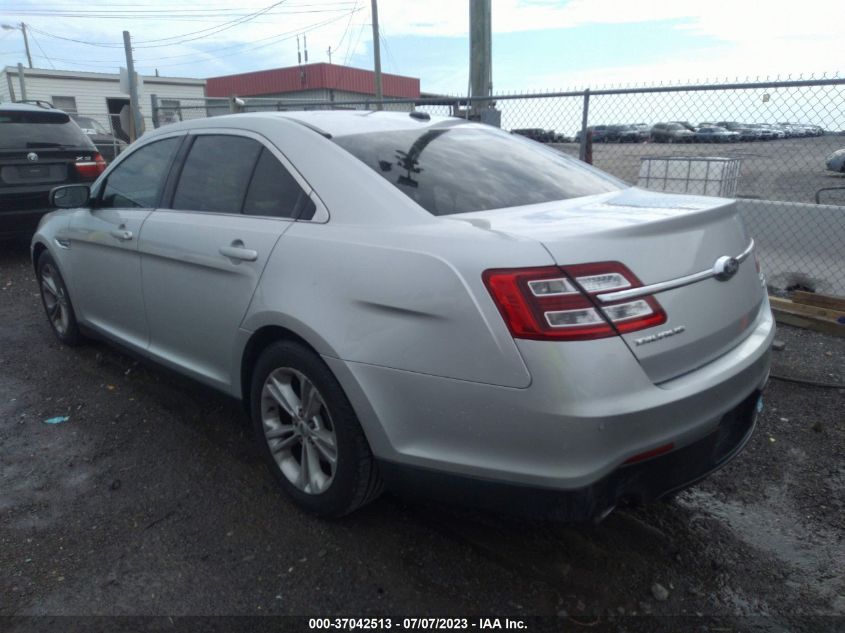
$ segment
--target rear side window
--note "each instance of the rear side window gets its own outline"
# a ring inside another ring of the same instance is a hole
[[[36,111],[0,110],[0,149],[63,148],[61,147],[93,149],[93,145],[66,113],[48,110]]]
[[[175,191],[172,208],[187,210],[227,213],[240,213],[256,160],[263,146],[255,140],[238,136],[220,135],[201,135],[196,138],[186,159]]]
[[[291,218],[295,217],[298,204],[302,203],[302,198],[307,195],[288,171],[267,149],[263,149],[260,156],[251,180],[243,208],[243,214]]]
[[[157,206],[164,182],[174,153],[183,137],[174,137],[155,142],[140,148],[124,159],[108,176],[97,206],[102,208],[123,207],[132,207],[151,208]]]
[[[485,126],[451,123],[415,130],[376,132],[333,137],[335,142],[355,156],[433,215],[445,215],[548,202],[618,190],[628,186],[620,181],[561,153],[520,137]]]

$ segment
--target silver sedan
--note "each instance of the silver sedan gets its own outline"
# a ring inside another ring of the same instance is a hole
[[[56,188],[51,196],[59,210],[45,217],[32,241],[32,255],[49,321],[59,340],[74,346],[90,335],[108,339],[244,401],[268,464],[282,488],[299,505],[323,516],[343,516],[375,498],[384,487],[500,509],[538,511],[567,520],[596,520],[621,503],[655,500],[699,480],[738,453],[752,432],[768,372],[774,325],[753,245],[732,200],[645,192],[535,142],[480,124],[416,112],[291,112],[231,115],[175,124],[147,134],[116,159],[94,184]]]

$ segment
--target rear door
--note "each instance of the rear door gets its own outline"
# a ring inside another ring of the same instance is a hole
[[[71,265],[72,293],[77,311],[84,322],[132,347],[146,348],[149,338],[142,296],[138,239],[143,223],[158,203],[171,163],[185,134],[156,141],[139,148],[118,164],[99,188],[91,209],[84,209],[74,213],[68,231],[68,259]]]
[[[216,130],[196,134],[169,196],[169,207],[155,210],[144,225],[140,243],[144,297],[151,335],[150,351],[161,360],[213,385],[226,389],[231,383],[230,369],[236,332],[243,319],[265,265],[275,245],[308,198],[302,182],[293,176],[283,156],[259,136],[243,132],[223,132]]]

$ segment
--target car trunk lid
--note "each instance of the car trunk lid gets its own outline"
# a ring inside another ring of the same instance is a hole
[[[715,198],[661,194],[630,188],[620,192],[533,206],[451,216],[485,229],[542,242],[558,266],[610,261],[620,262],[629,268],[644,286],[674,281],[713,269],[719,257],[735,258],[747,251],[751,241],[733,201]],[[655,327],[622,334],[622,338],[652,381],[661,383],[698,368],[734,347],[749,334],[765,296],[752,254],[747,253],[734,275],[720,280],[711,275],[653,294],[668,316],[666,322]]]

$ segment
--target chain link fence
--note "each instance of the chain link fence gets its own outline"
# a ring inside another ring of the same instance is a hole
[[[485,121],[544,143],[571,156],[583,159],[631,184],[661,190],[734,196],[757,243],[759,257],[774,290],[802,288],[845,296],[845,158],[828,162],[828,157],[845,148],[845,78],[822,78],[739,83],[673,85],[523,94],[502,94],[481,99],[451,96],[407,100],[387,99],[380,103],[384,110],[418,111]],[[152,99],[152,113],[155,127],[174,122],[238,112],[334,109],[374,109],[380,104],[371,98],[358,101],[319,101],[283,98]],[[655,169],[667,169],[666,178],[654,178]],[[733,181],[725,183],[723,174],[733,174]],[[716,164],[733,168],[713,171]],[[718,188],[708,186],[715,180]]]

